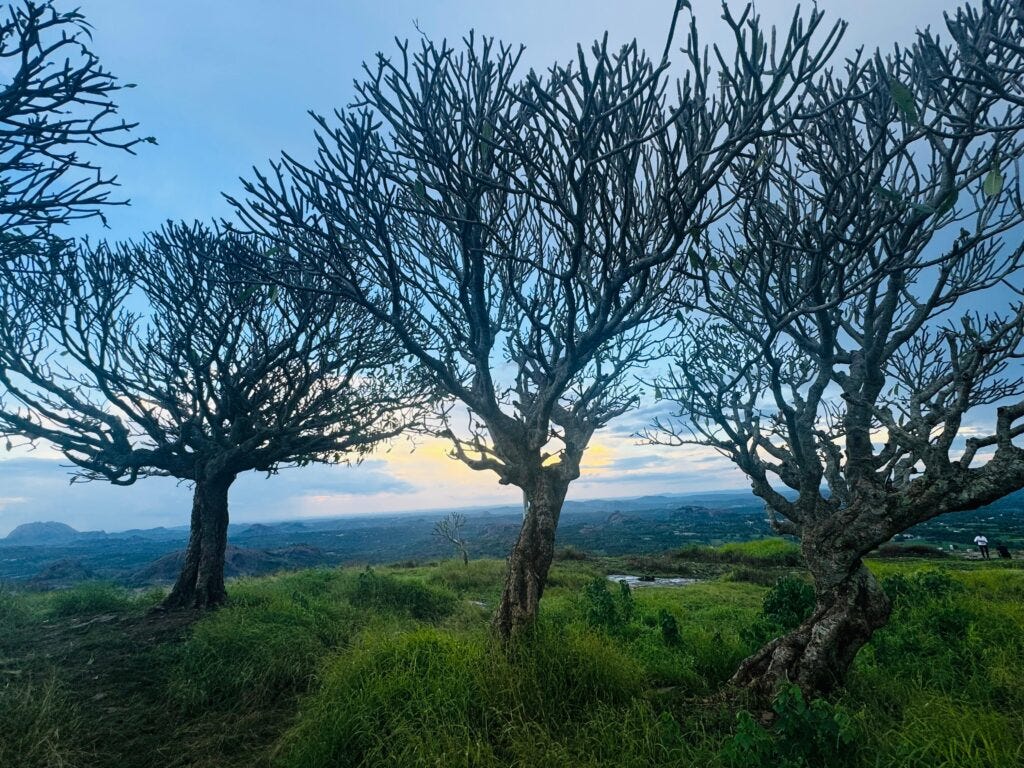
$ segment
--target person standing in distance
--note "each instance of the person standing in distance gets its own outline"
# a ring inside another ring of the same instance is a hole
[[[974,542],[978,547],[984,560],[990,559],[988,543],[988,539],[982,534],[980,534],[974,538]]]

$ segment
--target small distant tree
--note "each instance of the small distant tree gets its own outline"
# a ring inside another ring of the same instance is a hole
[[[415,415],[417,395],[401,353],[386,329],[329,294],[306,289],[280,290],[243,281],[240,264],[261,256],[266,245],[254,239],[219,235],[200,226],[174,225],[134,246],[69,249],[58,243],[54,252],[19,265],[18,280],[0,284],[0,436],[50,444],[75,466],[76,478],[129,485],[146,476],[171,476],[194,484],[191,529],[183,569],[164,605],[171,608],[213,606],[225,601],[224,562],[228,522],[228,491],[238,475],[251,470],[274,474],[283,466],[356,461],[381,442],[399,434]]]
[[[135,124],[119,119],[113,98],[117,91],[133,86],[122,84],[102,66],[88,47],[92,28],[77,10],[60,11],[52,1],[25,0],[0,8],[0,234],[0,263],[13,256],[18,246],[42,230],[79,218],[102,216],[103,207],[125,203],[109,198],[115,177],[105,177],[83,150],[100,146],[132,151],[139,142],[155,140],[134,135]]]
[[[683,56],[688,69],[668,103],[670,42],[661,60],[652,60],[633,43],[614,50],[605,39],[544,74],[517,75],[521,51],[469,36],[463,51],[423,40],[417,50],[403,43],[393,59],[381,55],[356,88],[357,100],[348,113],[316,118],[318,159],[309,166],[290,156],[245,186],[249,198],[238,206],[245,224],[277,241],[292,256],[284,271],[319,274],[390,329],[449,399],[433,433],[451,441],[454,455],[472,469],[488,471],[524,491],[526,509],[493,624],[504,639],[534,623],[552,558],[559,513],[592,435],[640,400],[634,374],[657,355],[662,326],[670,315],[666,287],[676,279],[672,259],[729,206],[719,183],[764,134],[767,121],[827,59],[841,30],[834,28],[819,47],[811,43],[822,17],[795,18],[789,32],[769,43],[749,8],[737,18],[725,11],[738,50],[731,61],[715,51],[722,71],[716,83],[692,23]],[[455,421],[455,403],[468,409],[465,428]]]
[[[466,567],[469,563],[469,556],[467,542],[462,533],[466,523],[466,518],[464,514],[457,512],[451,512],[436,523],[433,530],[434,536],[450,543],[459,551]]]
[[[790,682],[816,696],[841,681],[858,651],[888,619],[891,605],[862,558],[893,536],[938,515],[980,507],[1024,486],[1024,450],[1013,442],[1024,432],[1024,382],[1016,365],[1024,352],[1024,306],[1020,302],[1024,215],[1018,165],[1024,153],[1024,104],[1018,96],[1024,77],[1024,28],[1019,1],[992,0],[946,17],[951,44],[922,31],[913,46],[850,64],[844,81],[827,76],[806,94],[795,129],[776,141],[755,182],[742,191],[734,223],[709,249],[701,306],[707,319],[685,323],[679,337],[677,366],[659,390],[681,406],[677,419],[658,422],[652,435],[655,442],[699,444],[716,448],[746,473],[779,532],[797,536],[815,586],[815,607],[810,617],[745,660],[732,680],[769,698]],[[979,426],[994,414],[990,432]]]

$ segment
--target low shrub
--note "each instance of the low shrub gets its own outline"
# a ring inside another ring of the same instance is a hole
[[[762,605],[762,616],[787,631],[795,628],[812,614],[815,604],[815,595],[813,587],[804,579],[794,576],[785,576],[778,579],[765,595]]]
[[[813,611],[815,604],[814,588],[804,579],[791,575],[787,575],[776,580],[774,584],[764,595],[761,610],[755,621],[742,631],[742,638],[753,648],[757,648],[799,626]]]
[[[881,581],[882,589],[896,606],[946,598],[952,594],[964,592],[964,584],[948,573],[937,569],[923,569],[906,574],[897,573],[884,577]]]
[[[591,626],[601,628],[607,631],[623,631],[633,620],[636,615],[636,605],[629,584],[623,580],[619,582],[614,594],[609,588],[609,582],[606,577],[597,576],[584,586],[580,598],[584,620]]]
[[[680,643],[680,637],[679,626],[675,616],[662,607],[657,614],[657,623],[663,642],[667,645],[674,646]]]
[[[852,747],[857,736],[852,719],[845,710],[822,699],[806,702],[798,686],[790,685],[780,690],[773,702],[774,721],[766,728],[759,724],[748,711],[738,712],[736,731],[724,751],[726,762],[739,768],[811,768],[815,766],[846,766],[855,764],[855,753]]]
[[[592,626],[613,629],[620,623],[621,619],[614,598],[608,589],[608,583],[606,579],[596,576],[584,589],[581,595],[584,619]]]

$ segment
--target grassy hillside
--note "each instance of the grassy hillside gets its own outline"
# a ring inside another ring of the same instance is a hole
[[[371,569],[314,570],[233,583],[230,606],[201,619],[147,613],[159,593],[134,594],[98,583],[46,594],[0,593],[0,765],[9,768],[32,766],[561,766],[1012,766],[1024,761],[1024,573],[1015,563],[888,561],[872,564],[897,604],[891,623],[859,657],[848,685],[831,701],[808,705],[788,691],[775,704],[780,716],[768,732],[738,706],[721,703],[714,695],[740,660],[766,638],[801,619],[809,596],[790,548],[775,541],[695,549],[643,560],[597,559],[570,552],[555,567],[537,635],[507,656],[491,646],[486,625],[500,586],[503,564],[496,560]],[[707,576],[700,585],[625,591],[603,575],[640,569]]]

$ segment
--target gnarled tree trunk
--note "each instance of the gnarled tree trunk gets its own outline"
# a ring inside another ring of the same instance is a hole
[[[858,554],[843,553],[837,558],[820,558],[813,554],[814,547],[805,542],[803,549],[815,583],[816,604],[813,614],[794,630],[770,642],[742,663],[730,682],[734,685],[749,690],[766,705],[783,684],[796,683],[808,697],[827,693],[843,680],[858,651],[868,642],[875,630],[885,625],[890,615],[891,605],[876,579],[863,564]]]
[[[559,517],[569,483],[552,473],[541,472],[537,478],[524,489],[527,505],[521,530],[515,545],[507,560],[507,570],[502,596],[491,625],[503,640],[508,640],[533,626],[538,614],[539,604],[553,558],[555,537]]]
[[[228,475],[197,481],[194,492],[190,537],[182,570],[173,589],[163,603],[165,609],[206,608],[214,607],[225,602],[224,565],[227,539],[228,515],[228,491],[236,476]]]

